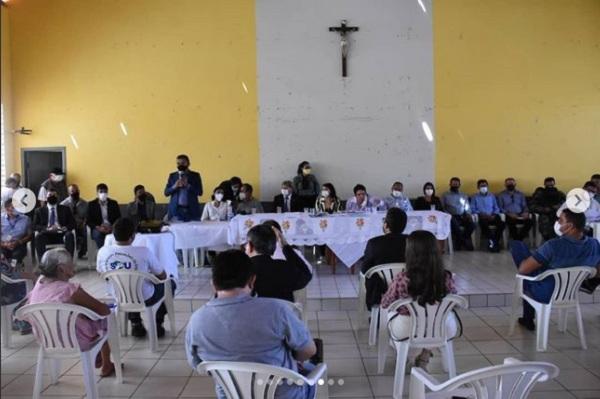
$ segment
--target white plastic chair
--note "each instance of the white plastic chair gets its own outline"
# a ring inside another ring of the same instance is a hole
[[[102,273],[101,277],[107,280],[112,285],[116,298],[118,311],[123,313],[123,318],[121,327],[122,331],[122,335],[127,335],[128,320],[127,315],[128,312],[144,312],[146,315],[146,321],[149,332],[149,346],[152,352],[158,351],[158,343],[156,319],[156,312],[160,306],[164,301],[170,323],[171,333],[174,337],[176,333],[174,304],[173,301],[173,295],[170,282],[171,278],[161,280],[151,274],[133,270],[125,270],[121,269]],[[165,283],[164,296],[157,303],[151,306],[146,306],[142,291],[143,284],[145,280],[155,284]]]
[[[306,312],[305,312],[307,304],[307,292],[306,287],[300,290],[294,291],[294,295],[295,303],[296,307],[301,310],[301,318],[305,323],[307,322],[306,317]]]
[[[12,328],[12,314],[14,310],[19,304],[22,301],[18,301],[12,304],[4,305],[1,308],[2,315],[1,316],[2,345],[3,348],[11,348]],[[31,280],[27,279],[12,279],[2,273],[1,277],[2,281],[8,284],[14,284],[25,283],[27,293],[31,291],[33,285]]]
[[[581,345],[583,349],[587,349],[583,323],[579,300],[579,289],[583,281],[596,274],[596,269],[592,267],[580,266],[576,267],[549,270],[536,276],[516,275],[516,284],[513,296],[509,335],[513,335],[518,316],[519,299],[521,298],[526,301],[535,309],[536,317],[537,351],[543,351],[547,349],[550,315],[553,307],[559,310],[559,331],[566,332],[568,309],[575,309]],[[538,302],[526,294],[523,289],[523,281],[540,281],[550,276],[554,278],[555,286],[548,304]]]
[[[557,377],[559,373],[559,368],[553,364],[545,362],[524,362],[511,358],[506,358],[503,365],[492,366],[469,371],[453,378],[443,383],[440,382],[421,368],[412,368],[409,395],[409,399],[446,398],[459,397],[479,399],[524,399],[528,397],[535,384]],[[426,394],[426,389],[432,391]]]
[[[362,305],[359,303],[363,310],[366,308],[365,300],[366,294],[366,289],[365,284],[367,279],[372,277],[377,274],[385,283],[389,287],[393,280],[395,275],[405,270],[407,264],[403,263],[390,263],[376,266],[368,270],[364,275],[364,281],[361,281],[361,285],[362,293],[359,293],[359,302],[362,298]],[[386,321],[380,317],[380,306],[372,306],[369,327],[369,346],[375,345],[378,341],[378,335],[380,336],[385,335],[385,322],[379,323],[379,319]],[[364,314],[359,311],[359,315]],[[378,332],[378,324],[379,326],[379,335]]]
[[[115,365],[118,382],[122,382],[122,374],[120,358],[120,350],[116,334],[114,323],[110,321],[110,316],[101,316],[91,310],[78,305],[68,304],[47,303],[27,305],[18,310],[16,316],[31,323],[37,340],[40,345],[37,363],[33,395],[34,399],[39,399],[43,386],[44,360],[48,360],[49,372],[52,384],[58,383],[61,359],[80,356],[83,370],[83,375],[87,399],[98,399],[98,394],[94,366],[96,356],[105,342],[110,339],[111,352]],[[109,318],[109,331],[98,339],[94,345],[88,351],[82,351],[79,345],[76,334],[76,321],[79,316],[83,316],[93,320]]]
[[[394,301],[381,315],[383,320],[387,320],[387,314],[394,314],[401,306],[407,306],[410,315],[412,332],[406,339],[400,340],[394,338],[391,327],[395,320],[400,320],[400,315],[387,323],[396,353],[396,361],[393,397],[397,399],[402,399],[405,369],[409,348],[440,348],[442,356],[442,362],[451,379],[456,376],[456,370],[452,338],[447,336],[447,321],[453,309],[457,306],[467,309],[468,303],[466,298],[456,295],[450,294],[437,304],[421,306],[410,298]],[[383,349],[379,354],[378,363],[379,373],[383,372],[385,361],[387,346],[379,344]]]
[[[319,364],[308,376],[304,376],[290,369],[258,363],[243,362],[208,361],[198,365],[197,371],[202,374],[209,373],[218,385],[222,387],[228,399],[249,399],[254,398],[273,399],[278,385],[291,381],[299,386],[304,384],[312,386],[316,385],[320,387],[315,397],[327,398],[327,365],[323,363]]]

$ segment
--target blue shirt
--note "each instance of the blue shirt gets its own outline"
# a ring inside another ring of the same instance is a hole
[[[505,190],[498,194],[497,198],[499,207],[503,213],[511,213],[519,215],[525,212],[529,212],[526,201],[525,195],[521,192],[517,190],[511,191]]]
[[[404,196],[400,197],[389,196],[384,199],[385,208],[388,209],[395,208],[399,208],[405,212],[413,211],[413,209],[409,198]]]
[[[471,198],[471,209],[472,213],[477,214],[486,214],[490,215],[495,214],[499,214],[500,210],[497,203],[496,198],[493,194],[484,194],[478,193]]]
[[[17,240],[22,238],[28,234],[30,229],[30,222],[28,217],[17,213],[15,213],[15,218],[9,219],[7,215],[3,214],[1,218],[1,229],[2,227],[1,240],[4,241],[8,241]]]
[[[600,263],[600,242],[593,238],[585,236],[580,240],[567,236],[561,236],[561,237],[549,240],[531,254],[535,260],[542,265],[541,273],[546,270],[579,266],[586,266],[597,267]],[[527,288],[536,300],[544,303],[548,303],[553,293],[555,282],[553,277],[549,277],[539,282],[531,283],[527,284]]]
[[[296,315],[288,302],[276,299],[253,297],[245,294],[231,298],[215,298],[193,313],[186,331],[186,353],[189,364],[194,368],[202,361],[230,361],[263,363],[286,368],[297,371],[296,362],[293,358],[291,352],[303,349],[313,340],[306,326]],[[305,399],[308,386],[289,386],[285,383],[276,390],[276,398]]]
[[[446,212],[452,215],[462,215],[465,213],[471,213],[471,207],[470,209],[469,199],[467,195],[461,192],[455,193],[451,191],[447,191],[442,197],[442,203]]]

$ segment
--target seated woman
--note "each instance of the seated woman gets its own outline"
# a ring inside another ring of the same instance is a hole
[[[201,218],[201,221],[227,221],[229,216],[233,216],[230,209],[231,205],[224,200],[224,188],[218,187],[213,190],[213,201],[207,202],[204,207]]]
[[[320,194],[317,198],[315,204],[316,213],[326,213],[331,214],[339,212],[342,210],[341,202],[337,196],[335,188],[331,183],[325,183],[322,187]],[[317,246],[319,257],[317,263],[322,264],[326,255],[328,259],[327,264],[334,265],[336,261],[335,255],[324,245]]]
[[[24,300],[26,296],[26,284],[22,282],[12,284],[1,281],[0,284],[0,305],[4,306],[14,304]],[[8,260],[2,255],[0,255],[0,270],[1,274],[13,280],[24,279],[30,279],[35,281],[37,275],[27,272],[20,272],[9,264]],[[24,335],[31,333],[31,327],[29,323],[19,320],[15,320],[13,323],[13,330],[20,330],[21,334]],[[15,307],[14,311],[15,311],[25,303]]]
[[[55,248],[46,251],[41,260],[39,266],[42,277],[37,283],[29,296],[28,304],[51,303],[66,303],[78,305],[89,309],[102,316],[110,315],[110,308],[105,304],[97,300],[81,288],[79,284],[69,282],[70,278],[74,276],[74,267],[73,260],[69,252],[63,248]],[[93,321],[81,315],[76,322],[76,333],[79,344],[82,350],[89,350],[101,334],[107,334],[107,319]],[[101,377],[107,377],[113,375],[116,369],[110,358],[110,346],[105,342],[96,360],[96,367],[101,369]]]
[[[414,210],[419,211],[432,210],[443,211],[443,207],[441,203],[440,198],[435,195],[435,188],[432,182],[428,182],[424,184],[423,189],[424,196],[418,197],[415,203]]]
[[[337,196],[336,191],[334,187],[331,183],[326,183],[322,186],[320,194],[317,198],[315,204],[315,208],[317,212],[322,213],[327,213],[332,214],[341,211],[341,202]]]
[[[438,249],[435,236],[427,231],[419,230],[409,234],[406,245],[406,270],[396,275],[389,288],[382,298],[381,303],[381,308],[388,308],[395,300],[410,298],[417,301],[421,304],[434,304],[440,301],[447,295],[456,293],[454,281],[450,272],[445,270],[440,252]],[[388,320],[395,319],[391,326],[393,338],[397,340],[403,339],[409,336],[411,329],[411,320],[408,309],[404,307],[399,307],[397,314],[389,314]],[[424,348],[415,360],[415,366],[426,370],[427,365],[432,354],[430,350]],[[448,319],[447,331],[449,337],[455,336],[458,330],[456,317],[453,312]]]

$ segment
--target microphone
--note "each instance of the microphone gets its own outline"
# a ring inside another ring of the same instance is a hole
[[[182,171],[178,171],[178,174],[180,178],[183,176],[184,172]]]

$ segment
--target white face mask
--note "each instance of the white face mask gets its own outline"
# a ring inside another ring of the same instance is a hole
[[[53,175],[52,180],[54,182],[59,182],[63,181],[64,177],[64,175]]]
[[[403,196],[403,192],[402,191],[394,190],[392,192],[392,196],[396,198],[401,198]]]
[[[288,196],[289,194],[289,190],[287,189],[281,189],[281,194],[284,196]]]
[[[479,190],[481,194],[486,194],[488,191],[488,187],[486,186],[481,186]]]
[[[425,193],[428,196],[432,196],[434,192],[434,190],[432,189],[427,189],[426,188]]]
[[[328,190],[322,190],[321,192],[321,196],[325,198],[329,197],[329,193],[330,194]]]
[[[242,200],[246,199],[246,194],[243,192],[242,191],[239,195],[239,199]]]
[[[99,193],[98,194],[98,199],[103,202],[107,200],[108,196],[108,194],[103,192]]]
[[[220,201],[218,202],[222,201],[224,195],[221,193],[217,193],[213,196],[215,196],[215,200]]]
[[[555,221],[554,227],[554,231],[556,235],[560,237],[561,236],[563,235],[562,231],[560,229],[561,226],[559,222],[557,221]]]

